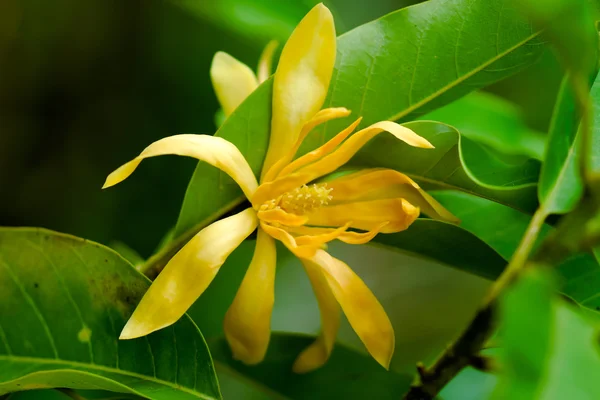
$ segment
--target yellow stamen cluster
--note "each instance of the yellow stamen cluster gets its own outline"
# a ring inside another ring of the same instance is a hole
[[[283,194],[279,202],[279,206],[285,211],[297,215],[305,215],[323,206],[326,206],[332,197],[329,193],[333,190],[327,187],[327,183],[319,183],[321,184],[305,185]]]

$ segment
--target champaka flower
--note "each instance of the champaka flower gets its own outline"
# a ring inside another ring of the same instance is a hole
[[[298,356],[292,368],[297,372],[307,372],[322,366],[330,356],[338,330],[342,311],[372,357],[387,369],[394,351],[394,330],[382,306],[360,278],[344,263],[324,251],[325,244],[335,239],[352,244],[366,243],[379,233],[392,233],[407,229],[422,211],[432,218],[451,221],[456,219],[406,175],[391,169],[366,169],[335,177],[330,175],[346,163],[370,138],[387,131],[408,145],[425,149],[433,147],[428,141],[404,126],[388,121],[379,122],[355,132],[360,118],[323,145],[299,157],[295,155],[304,140],[316,126],[333,119],[347,117],[351,111],[341,107],[320,110],[328,90],[336,54],[336,39],[333,17],[325,5],[319,4],[312,9],[298,25],[284,47],[274,76],[271,130],[270,141],[259,184],[250,167],[236,146],[222,138],[208,135],[178,135],[165,138],[150,145],[138,156],[109,175],[104,186],[109,187],[126,179],[145,158],[167,154],[195,157],[222,170],[235,180],[251,204],[246,210],[213,223],[200,231],[172,258],[147,291],[121,333],[121,339],[131,339],[145,335],[175,323],[207,288],[231,252],[258,228],[255,252],[237,293],[224,318],[224,331],[234,357],[248,364],[259,363],[264,357],[269,343],[276,265],[275,239],[280,241],[301,260],[314,290],[321,313],[322,330],[316,340]]]

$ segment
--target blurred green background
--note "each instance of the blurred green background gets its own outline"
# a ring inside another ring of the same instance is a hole
[[[115,241],[123,241],[146,258],[176,220],[186,186],[195,164],[194,160],[175,157],[161,157],[143,164],[133,178],[113,189],[102,191],[100,187],[108,173],[137,154],[151,142],[165,136],[181,133],[211,133],[215,132],[214,113],[219,108],[207,74],[215,51],[224,50],[254,67],[263,46],[272,38],[283,42],[300,19],[318,0],[221,0],[217,1],[175,0],[54,0],[2,0],[0,4],[0,201],[0,226],[40,226],[110,244]],[[495,85],[493,90],[522,105],[532,126],[543,131],[550,114],[559,74],[554,58],[550,53],[536,65],[510,80]],[[339,34],[416,1],[411,0],[333,0],[324,2],[333,10]]]

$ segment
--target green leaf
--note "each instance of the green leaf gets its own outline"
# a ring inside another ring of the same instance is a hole
[[[498,96],[482,91],[477,91],[429,113],[418,119],[440,121],[456,128],[462,136],[491,147],[507,154],[524,155],[539,160],[543,159],[545,140],[544,135],[529,128],[525,123],[518,110],[514,105]]]
[[[381,135],[370,141],[348,164],[357,167],[384,167],[401,171],[417,181],[426,189],[454,189],[478,195],[526,212],[533,211],[537,204],[535,196],[536,183],[539,171],[539,164],[536,160],[510,157],[503,157],[491,149],[464,137],[453,127],[433,121],[417,121],[404,124],[430,141],[436,148],[426,150],[408,146],[388,135]]]
[[[500,342],[503,347],[501,368],[498,385],[492,399],[525,399],[530,400],[553,399],[591,399],[600,398],[600,356],[597,339],[598,331],[597,327],[576,309],[555,297],[551,280],[537,271],[527,274],[510,290],[501,298]]]
[[[118,341],[119,332],[149,285],[149,281],[133,269],[131,265],[112,250],[89,241],[42,229],[28,228],[1,228],[0,233],[0,347],[0,395],[10,392],[40,388],[64,387],[78,389],[101,389],[116,392],[136,394],[152,399],[208,399],[221,397],[207,346],[197,327],[187,316],[171,327],[137,340]]]
[[[355,399],[373,398],[378,399],[399,399],[410,385],[411,377],[386,371],[371,358],[339,345],[335,346],[331,357],[325,366],[314,372],[300,375],[292,372],[292,365],[299,353],[314,341],[313,337],[284,334],[274,334],[271,338],[269,349],[263,362],[255,366],[247,366],[232,359],[230,351],[224,339],[219,339],[210,343],[213,356],[216,361],[248,379],[265,386],[279,395],[292,399],[330,399],[334,398]]]
[[[430,193],[444,206],[461,220],[460,227],[474,235],[500,254],[506,261],[510,260],[529,224],[531,217],[516,210],[482,198],[463,193],[451,191]],[[561,291],[580,304],[591,309],[597,310],[600,305],[600,263],[589,254],[584,253],[573,256],[562,263],[557,268],[561,278]],[[481,263],[472,267],[465,268],[456,263],[455,265],[468,272],[492,279],[498,278],[494,274],[500,272],[496,266],[490,266],[486,263]],[[554,228],[546,224],[541,227],[537,242],[538,245]]]
[[[548,142],[540,177],[538,191],[539,201],[547,214],[563,214],[572,211],[583,194],[583,182],[578,168],[580,153],[580,141],[576,140],[577,134],[578,116],[576,110],[574,94],[569,85],[569,81],[566,77],[561,85],[549,131]]]
[[[446,265],[490,279],[495,279],[502,271],[506,264],[505,260],[491,247],[466,230],[451,224],[427,219],[417,219],[407,231],[391,234],[380,234],[373,240],[377,243],[392,247],[399,250],[440,262]]]
[[[511,9],[504,9],[505,0],[435,0],[394,12],[370,23],[361,26],[339,37],[336,67],[325,106],[344,106],[364,117],[363,125],[381,120],[405,119],[427,112],[469,92],[507,77],[534,62],[542,51],[537,33]],[[177,225],[176,237],[190,230],[196,230],[241,201],[241,193],[230,179],[199,163],[187,191]],[[216,134],[235,143],[246,156],[255,173],[259,172],[267,148],[270,122],[270,105],[271,81],[267,81],[235,111]],[[314,132],[307,142],[307,148],[314,147],[337,132],[346,122],[328,123],[324,136]],[[497,21],[491,31],[489,21]]]
[[[592,112],[594,124],[593,125],[593,131],[591,136],[591,140],[589,164],[591,173],[596,176],[596,179],[600,179],[600,75],[598,75],[595,80],[592,86],[591,91]]]

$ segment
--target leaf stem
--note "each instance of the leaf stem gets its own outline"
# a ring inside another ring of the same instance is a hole
[[[542,206],[535,213],[521,241],[510,262],[500,276],[494,283],[477,314],[467,328],[455,342],[447,348],[430,368],[425,368],[421,365],[417,365],[418,373],[418,379],[404,396],[404,400],[432,400],[437,396],[443,387],[447,384],[465,367],[472,364],[473,360],[493,333],[495,327],[494,322],[494,313],[497,298],[507,286],[511,284],[524,268],[535,243],[541,228],[548,214]]]

